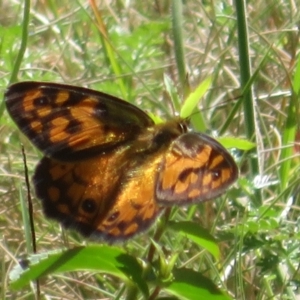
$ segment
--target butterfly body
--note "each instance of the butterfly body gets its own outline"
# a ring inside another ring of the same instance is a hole
[[[149,116],[137,107],[115,97],[88,89],[51,83],[23,82],[11,86],[6,93],[6,103],[9,113],[22,131],[46,156],[39,163],[34,175],[34,184],[37,197],[41,199],[46,216],[56,219],[65,226],[75,228],[84,235],[104,239],[112,242],[127,239],[151,225],[163,207],[175,204],[182,205],[196,203],[214,198],[221,194],[236,180],[238,173],[237,167],[229,153],[215,140],[201,133],[189,132],[186,120],[178,118],[162,124],[155,124]]]

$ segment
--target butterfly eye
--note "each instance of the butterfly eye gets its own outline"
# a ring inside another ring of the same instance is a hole
[[[184,133],[188,132],[189,128],[188,123],[183,121],[183,122],[178,123],[179,129],[182,133]]]
[[[95,202],[95,200],[91,199],[85,199],[82,204],[82,206],[81,206],[84,211],[85,212],[90,214],[95,212],[97,206]]]

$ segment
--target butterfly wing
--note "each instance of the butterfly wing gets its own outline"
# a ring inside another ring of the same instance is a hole
[[[154,165],[150,163],[141,170],[132,171],[131,161],[124,159],[125,150],[117,153],[95,157],[91,159],[70,163],[61,162],[45,157],[41,161],[37,167],[34,177],[34,183],[37,197],[41,199],[45,215],[60,222],[65,227],[75,229],[85,236],[97,239],[103,239],[110,242],[128,239],[137,233],[147,229],[153,222],[159,212],[154,195],[154,185],[156,169]]]
[[[159,156],[148,159],[147,163],[138,168],[127,172],[121,183],[122,187],[117,196],[115,203],[110,209],[105,217],[99,226],[95,235],[97,238],[99,231],[106,240],[112,241],[128,239],[136,234],[146,230],[152,225],[156,218],[162,210],[156,201],[154,185],[155,187],[155,175],[159,166],[158,162],[161,158]]]
[[[165,205],[171,205],[175,204],[183,205],[212,199],[222,194],[238,177],[238,169],[233,159],[226,149],[215,140],[206,135],[199,133],[187,133],[178,137],[170,146],[161,163],[161,168],[157,175],[156,186],[156,196],[159,203]]]
[[[160,211],[159,205],[184,204],[207,200],[219,196],[237,178],[238,170],[231,156],[219,143],[203,134],[185,133],[187,128],[177,121],[155,126],[151,118],[135,106],[109,95],[88,89],[51,83],[23,82],[11,86],[5,94],[7,108],[10,114],[21,130],[36,146],[48,156],[43,158],[37,167],[34,177],[34,183],[37,197],[41,199],[46,216],[56,219],[67,227],[73,227],[86,236],[101,238],[111,241],[124,240],[149,227]]]
[[[126,142],[134,140],[137,135],[146,127],[154,125],[152,119],[143,111],[127,102],[107,94],[83,88],[60,84],[36,82],[21,82],[10,86],[6,92],[5,97],[8,112],[21,130],[29,139],[33,144],[47,155],[59,160],[70,161],[92,157],[94,155],[107,152]]]

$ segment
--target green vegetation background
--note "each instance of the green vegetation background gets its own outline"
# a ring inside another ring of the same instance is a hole
[[[0,260],[1,265],[0,290],[2,299],[34,299],[39,296],[34,283],[28,284],[29,279],[45,274],[40,281],[40,298],[62,299],[189,299],[296,299],[300,296],[299,193],[299,139],[299,89],[300,85],[298,11],[299,1],[250,1],[244,6],[244,1],[114,1],[32,1],[30,11],[27,6],[31,1],[4,1],[0,3],[0,94],[11,82],[28,80],[61,82],[93,88],[122,98],[163,119],[167,119],[178,113],[186,96],[209,77],[212,84],[198,104],[199,112],[194,115],[200,129],[211,134],[238,138],[227,142],[240,168],[240,179],[228,193],[216,200],[188,208],[172,210],[169,223],[164,215],[150,231],[123,245],[114,246],[96,245],[84,240],[74,232],[62,231],[56,223],[45,219],[38,199],[33,199],[38,256],[34,257],[35,261],[42,261],[45,266],[38,265],[27,278],[20,269],[14,269],[19,260],[33,254],[24,204],[27,196],[20,142],[24,143],[30,177],[41,155],[18,130],[6,112],[4,102],[0,100]],[[10,276],[24,276],[22,285],[13,286]],[[245,139],[254,143],[256,147],[250,151]],[[65,252],[50,254],[59,249],[72,249]],[[57,260],[65,262],[53,269],[53,265]],[[162,237],[156,241],[156,233],[163,231]],[[74,254],[78,255],[76,261],[69,260]]]

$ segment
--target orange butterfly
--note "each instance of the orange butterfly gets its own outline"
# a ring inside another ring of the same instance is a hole
[[[153,120],[143,111],[129,103],[107,94],[84,88],[60,84],[36,82],[22,82],[10,86],[6,92],[5,97],[8,112],[21,130],[37,148],[45,154],[36,169],[33,180],[37,197],[41,199],[45,215],[59,221],[66,227],[73,227],[85,236],[102,238],[111,242],[128,239],[137,233],[147,229],[153,222],[163,207],[171,205],[184,205],[196,203],[211,199],[220,195],[237,179],[238,169],[232,157],[218,142],[206,135],[188,131],[188,121],[178,118],[162,124],[154,124]]]

